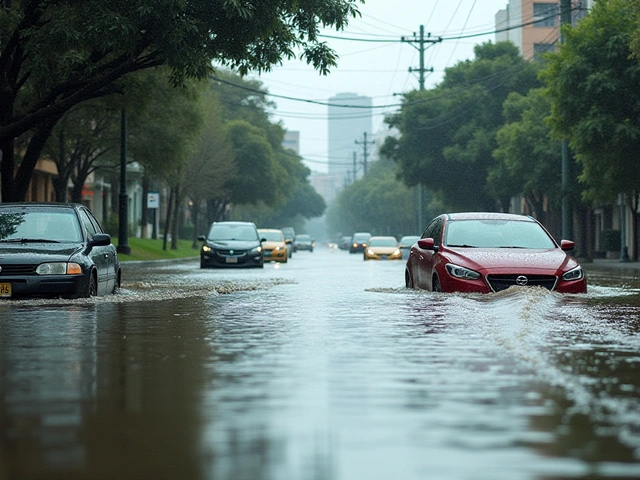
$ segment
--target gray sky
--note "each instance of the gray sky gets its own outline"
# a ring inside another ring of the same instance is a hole
[[[409,73],[408,68],[419,68],[419,51],[410,44],[400,42],[401,37],[411,38],[419,33],[420,25],[424,26],[425,35],[431,33],[431,38],[443,37],[444,41],[430,45],[425,52],[425,68],[434,68],[433,73],[427,73],[425,88],[432,87],[440,82],[445,69],[461,61],[472,59],[474,45],[490,40],[495,42],[495,35],[491,33],[464,39],[454,39],[454,37],[487,33],[495,29],[495,13],[506,6],[509,0],[366,0],[366,4],[358,6],[363,16],[352,21],[344,32],[326,31],[324,40],[339,54],[338,66],[327,76],[321,76],[300,60],[289,61],[258,78],[268,90],[277,106],[273,113],[273,119],[282,121],[287,129],[300,131],[300,152],[308,166],[314,171],[325,172],[327,156],[327,106],[303,101],[326,102],[334,94],[350,92],[372,97],[374,107],[390,105],[390,108],[374,108],[373,125],[374,134],[382,127],[384,114],[393,111],[401,98],[393,95],[419,88],[417,73]],[[369,42],[331,38],[327,36],[355,39],[380,40],[396,40],[392,42]],[[283,99],[277,96],[291,97],[298,100]]]

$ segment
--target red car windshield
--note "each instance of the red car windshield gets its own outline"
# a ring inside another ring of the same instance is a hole
[[[542,227],[537,223],[532,221],[500,220],[489,219],[475,220],[452,220],[447,222],[445,231],[444,244],[449,247],[504,248],[549,249],[557,247],[553,241]]]

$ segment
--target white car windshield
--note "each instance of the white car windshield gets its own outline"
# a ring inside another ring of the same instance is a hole
[[[451,247],[503,248],[547,249],[556,247],[553,241],[538,223],[530,221],[484,219],[482,220],[452,220],[447,223],[444,240],[446,246]]]

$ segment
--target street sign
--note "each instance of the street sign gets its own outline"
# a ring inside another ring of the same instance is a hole
[[[147,195],[147,208],[150,209],[155,209],[159,208],[160,198],[160,197],[159,193],[155,192],[149,192]]]

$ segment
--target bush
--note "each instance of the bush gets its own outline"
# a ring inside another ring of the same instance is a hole
[[[599,242],[599,251],[620,251],[621,243],[621,234],[620,230],[607,229],[600,231]]]

